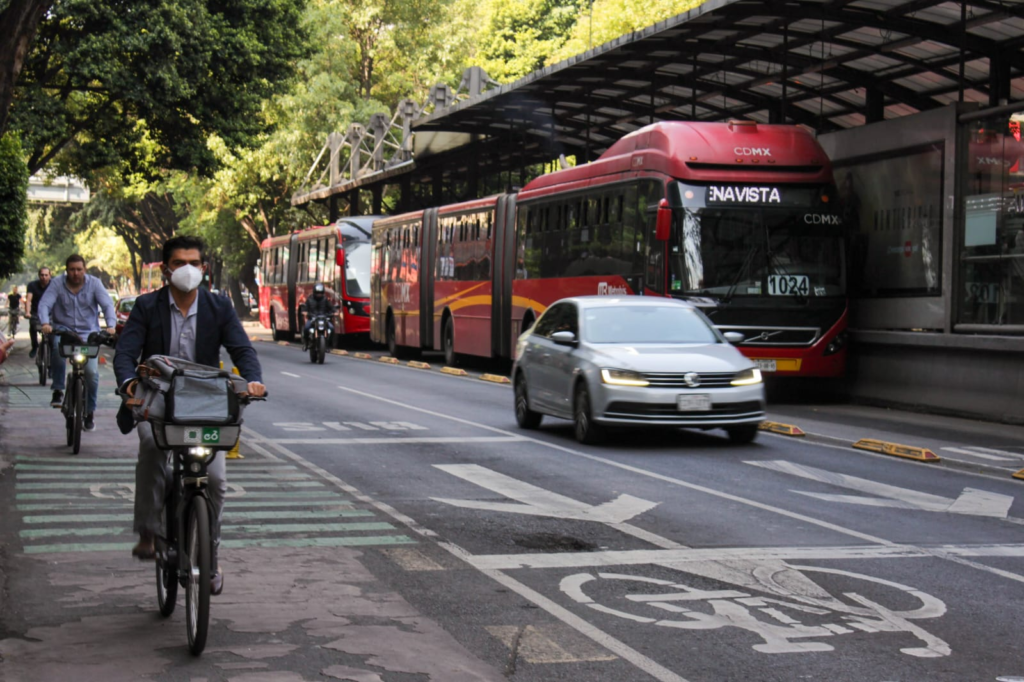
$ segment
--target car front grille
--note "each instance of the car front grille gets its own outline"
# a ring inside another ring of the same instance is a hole
[[[759,401],[750,401],[713,405],[711,410],[703,411],[678,411],[674,405],[661,403],[657,404],[617,401],[609,404],[604,413],[604,418],[637,421],[670,421],[682,424],[715,421],[740,421],[764,416],[764,405]]]
[[[693,373],[681,372],[679,373],[648,373],[644,375],[649,382],[649,386],[653,388],[696,389],[729,387],[736,373]],[[695,386],[687,383],[685,377],[690,376],[693,381],[693,374],[697,374]]]

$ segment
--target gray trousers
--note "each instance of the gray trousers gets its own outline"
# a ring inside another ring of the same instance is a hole
[[[139,533],[147,531],[155,535],[162,532],[164,503],[173,481],[172,452],[158,449],[153,436],[151,423],[141,422],[137,428],[140,442],[135,475],[136,485],[134,513],[134,532]],[[207,467],[209,485],[207,489],[214,509],[212,528],[214,547],[214,567],[216,567],[216,553],[220,540],[220,528],[225,497],[227,490],[225,453],[218,453],[217,457]]]

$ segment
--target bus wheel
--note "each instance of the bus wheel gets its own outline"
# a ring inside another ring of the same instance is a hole
[[[386,344],[389,354],[393,357],[398,358],[400,353],[396,338],[395,322],[393,315],[388,314],[386,325],[386,330],[385,334],[386,338]]]
[[[284,333],[278,331],[276,323],[276,317],[272,312],[271,315],[270,320],[272,335],[272,339],[275,341],[282,341],[286,339]]]
[[[454,349],[454,324],[453,317],[449,316],[445,322],[443,333],[443,347],[445,362],[446,366],[455,367],[458,363],[458,357]]]

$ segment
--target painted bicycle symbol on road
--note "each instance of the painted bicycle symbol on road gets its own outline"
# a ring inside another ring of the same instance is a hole
[[[833,651],[832,646],[817,639],[856,633],[907,633],[919,639],[922,645],[900,649],[906,655],[925,658],[950,656],[951,650],[948,644],[911,621],[938,618],[946,613],[945,603],[931,595],[904,584],[839,569],[791,565],[780,562],[758,563],[729,561],[672,566],[696,577],[728,583],[741,589],[701,589],[680,581],[617,573],[580,573],[563,578],[559,587],[574,601],[599,612],[643,624],[687,630],[709,630],[734,627],[754,633],[764,640],[752,649],[769,654]],[[820,574],[847,584],[860,580],[870,583],[872,592],[883,591],[900,606],[891,609],[855,591],[842,591],[842,598],[835,597],[805,574]]]

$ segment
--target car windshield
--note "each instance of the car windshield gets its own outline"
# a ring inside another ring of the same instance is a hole
[[[130,313],[133,308],[135,303],[135,299],[130,299],[126,300],[119,301],[118,307],[119,311],[125,313]]]
[[[701,315],[693,309],[680,306],[616,306],[591,308],[584,311],[583,335],[588,342],[598,344],[619,344],[624,343],[641,344],[712,343],[718,342],[717,336]]]

